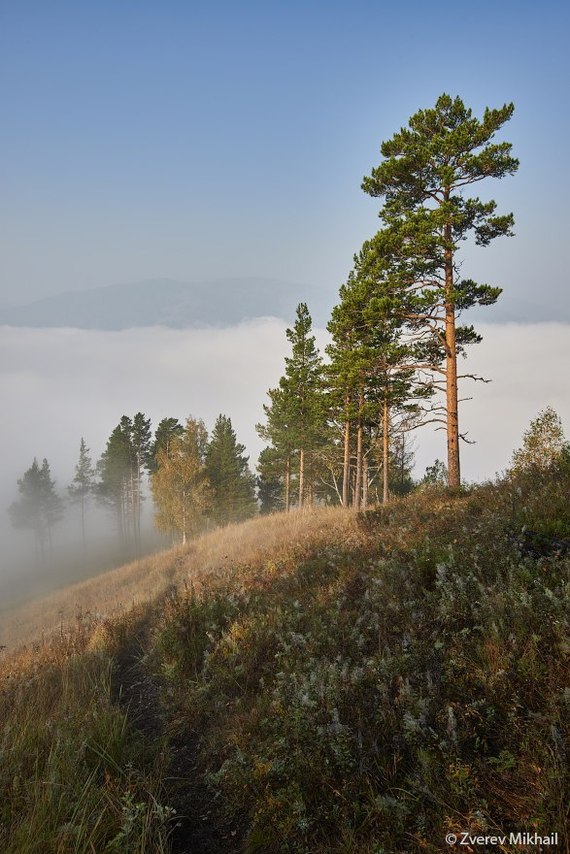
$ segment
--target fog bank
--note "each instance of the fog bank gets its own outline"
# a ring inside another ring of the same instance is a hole
[[[116,332],[2,327],[0,337],[0,393],[3,401],[2,440],[0,444],[0,525],[4,568],[9,561],[11,547],[21,545],[28,534],[12,531],[5,509],[17,496],[17,480],[36,458],[47,457],[59,491],[63,493],[72,478],[82,435],[86,439],[94,462],[100,457],[109,435],[123,414],[145,413],[155,427],[160,419],[169,415],[183,420],[189,415],[203,419],[210,430],[220,412],[230,416],[239,440],[246,445],[253,468],[262,445],[254,428],[262,419],[267,390],[279,381],[289,349],[283,320],[261,318],[223,329],[176,330],[161,328],[145,328]],[[570,433],[570,403],[567,374],[570,325],[561,323],[477,325],[484,338],[461,367],[492,379],[490,384],[462,382],[462,397],[474,397],[461,405],[461,427],[477,444],[462,446],[463,478],[469,481],[487,479],[506,467],[530,420],[548,404],[560,414]],[[445,434],[428,428],[417,432],[416,473],[418,477],[436,457],[445,460]],[[318,342],[323,348],[328,334],[317,329]]]

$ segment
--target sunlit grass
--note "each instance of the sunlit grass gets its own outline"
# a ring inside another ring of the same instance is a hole
[[[0,851],[167,852],[177,818],[192,808],[194,775],[198,773],[207,820],[225,833],[223,851],[312,852],[437,852],[447,832],[558,831],[563,851],[569,843],[570,781],[565,760],[570,750],[570,559],[562,554],[524,555],[519,548],[521,530],[529,528],[544,536],[562,536],[570,524],[568,472],[552,470],[547,475],[480,487],[453,496],[442,491],[420,493],[359,515],[338,508],[277,515],[207,533],[195,541],[74,586],[17,612],[3,632],[11,647],[0,656]],[[145,629],[141,666],[160,703],[163,729],[151,744],[111,691],[112,676],[143,624]],[[191,768],[169,770],[179,744],[194,744]]]
[[[49,637],[76,622],[78,615],[98,617],[122,614],[130,608],[160,596],[172,585],[191,579],[196,582],[210,575],[220,576],[236,564],[262,560],[267,555],[278,561],[282,554],[297,553],[305,545],[329,539],[334,525],[340,536],[354,529],[354,516],[337,508],[320,508],[312,512],[281,514],[253,519],[240,525],[232,525],[204,534],[186,546],[179,546],[126,565],[73,585],[3,614],[0,623],[0,644],[12,649]]]

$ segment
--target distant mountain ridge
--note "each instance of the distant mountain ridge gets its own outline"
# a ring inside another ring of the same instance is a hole
[[[0,325],[35,327],[68,327],[84,329],[117,330],[160,325],[175,328],[233,325],[249,318],[268,316],[280,317],[288,321],[292,320],[299,301],[309,301],[310,287],[274,279],[250,278],[229,278],[210,281],[186,283],[170,279],[152,279],[133,283],[62,293],[23,305],[0,309]]]

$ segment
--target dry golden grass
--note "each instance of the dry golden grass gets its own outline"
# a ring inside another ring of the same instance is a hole
[[[185,547],[179,546],[112,570],[93,578],[77,583],[3,614],[0,626],[0,643],[10,652],[21,646],[39,642],[65,630],[85,617],[104,618],[121,615],[134,606],[150,602],[162,594],[172,585],[192,581],[197,586],[207,578],[223,578],[230,568],[239,565],[262,564],[268,560],[276,563],[303,553],[307,547],[316,548],[334,541],[344,542],[358,536],[355,515],[339,507],[334,507],[258,517],[241,524],[231,525],[202,535]]]

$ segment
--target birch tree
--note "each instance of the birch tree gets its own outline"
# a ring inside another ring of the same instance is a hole
[[[207,431],[202,421],[188,418],[183,433],[179,436],[174,435],[169,443],[158,450],[156,458],[156,469],[151,476],[151,488],[156,510],[155,515],[155,524],[160,531],[174,535],[184,544],[205,526],[207,514],[211,507],[211,491],[205,468],[205,458],[207,446]]]

